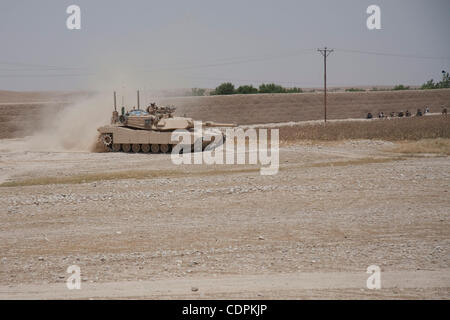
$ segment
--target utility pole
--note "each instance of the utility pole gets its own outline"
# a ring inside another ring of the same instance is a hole
[[[323,55],[324,59],[324,121],[326,124],[327,116],[327,84],[326,67],[326,63],[328,55],[329,55],[334,51],[333,49],[329,49],[326,47],[323,48],[325,49],[318,49],[319,52]]]

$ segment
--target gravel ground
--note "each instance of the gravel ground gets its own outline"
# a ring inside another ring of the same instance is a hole
[[[338,144],[306,145],[299,144],[282,147],[280,151],[280,170],[277,175],[263,176],[252,166],[236,166],[172,165],[169,155],[33,152],[21,150],[22,139],[0,140],[0,182],[44,177],[71,176],[127,170],[174,170],[179,173],[171,177],[160,176],[144,179],[114,179],[75,184],[49,184],[0,188],[0,297],[52,298],[56,289],[65,286],[67,266],[80,265],[83,284],[98,285],[98,291],[81,290],[72,297],[67,289],[56,297],[71,298],[107,297],[154,298],[343,298],[450,298],[449,237],[450,233],[449,158],[429,155],[406,157],[386,151],[390,143],[378,141],[350,141]],[[287,285],[275,279],[283,274],[290,279],[301,278],[302,274],[361,274],[363,279],[367,279],[366,268],[374,264],[380,266],[382,272],[403,274],[399,283],[376,290],[368,290],[363,282],[347,286],[334,287],[332,278],[325,277],[320,287]],[[172,294],[131,290],[138,281],[159,281],[162,288],[170,282],[174,290]],[[178,281],[200,282],[198,291],[176,291]],[[244,289],[227,285],[230,276],[252,279]],[[208,279],[217,279],[217,285],[203,292],[201,284]],[[123,283],[119,292],[110,290],[108,283]],[[409,276],[418,280],[417,287],[408,286]],[[430,272],[434,272],[434,280],[428,278]],[[257,284],[265,279],[267,285]]]

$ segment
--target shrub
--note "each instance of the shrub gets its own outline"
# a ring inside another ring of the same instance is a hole
[[[436,82],[435,84],[433,79],[431,79],[421,86],[421,89],[434,89],[438,88],[437,83]]]
[[[302,89],[297,87],[289,88],[282,87],[281,85],[277,85],[273,83],[268,84],[264,84],[264,83],[259,86],[259,90],[251,85],[244,85],[240,86],[235,90],[233,83],[226,82],[228,83],[223,83],[210,93],[210,95],[220,95],[241,94],[245,94],[268,93],[302,93],[303,91]]]
[[[286,89],[279,85],[273,84],[275,83],[272,83],[268,84],[261,84],[259,87],[259,92],[262,93],[286,93]]]
[[[213,93],[210,94],[214,95],[227,95],[234,94],[235,92],[235,88],[233,84],[229,82],[225,83],[223,83],[216,88]]]
[[[252,85],[244,85],[237,88],[236,93],[241,94],[251,94],[258,93],[258,89],[253,87]]]
[[[366,90],[359,88],[350,88],[345,90],[347,92],[361,92]]]
[[[409,90],[410,88],[409,86],[405,86],[401,84],[400,85],[396,85],[393,89],[394,90]]]
[[[442,71],[443,76],[442,80],[439,84],[439,87],[442,88],[450,88],[450,77],[448,72]]]
[[[301,93],[304,91],[300,88],[294,87],[292,88],[287,88],[286,91],[288,93]]]
[[[425,83],[421,86],[421,89],[433,89],[446,88],[450,88],[450,77],[448,72],[442,71],[442,81],[438,82],[435,83],[433,79],[430,80]]]

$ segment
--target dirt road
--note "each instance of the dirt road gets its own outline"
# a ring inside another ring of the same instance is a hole
[[[381,278],[381,285],[383,290],[367,290],[366,285],[368,275],[362,272],[301,272],[285,274],[240,275],[226,275],[211,277],[186,277],[175,279],[144,280],[134,281],[123,281],[100,283],[90,282],[81,284],[79,289],[68,289],[66,283],[44,284],[29,284],[14,286],[0,286],[0,299],[89,299],[121,298],[136,299],[140,298],[153,299],[219,299],[228,298],[275,299],[284,298],[295,299],[328,298],[344,298],[344,297],[365,299],[382,297],[387,298],[387,292],[391,292],[391,298],[427,297],[427,295],[445,295],[450,279],[450,272],[442,271],[417,271],[383,272]]]
[[[22,139],[0,141],[1,180],[18,182],[16,187],[0,187],[0,297],[5,298],[117,298],[328,298],[450,298],[449,236],[450,232],[449,158],[430,155],[408,157],[390,152],[391,143],[375,141],[358,141],[316,145],[294,144],[280,149],[280,172],[273,176],[261,176],[256,166],[194,165],[174,166],[167,155],[48,152],[32,152],[21,149]],[[81,267],[82,290],[65,290],[66,270],[71,264]],[[378,265],[385,280],[381,290],[366,289],[367,269],[369,265]],[[137,171],[147,178],[127,179],[125,173]],[[52,177],[69,177],[69,180],[51,180]]]

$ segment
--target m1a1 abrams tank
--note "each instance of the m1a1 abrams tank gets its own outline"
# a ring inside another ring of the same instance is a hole
[[[111,124],[103,126],[97,129],[100,133],[100,141],[105,147],[107,151],[120,152],[166,153],[170,152],[177,143],[172,140],[172,134],[175,130],[184,129],[180,136],[184,135],[181,141],[189,141],[190,146],[187,146],[189,150],[194,151],[194,144],[201,138],[202,150],[216,140],[215,136],[222,135],[222,141],[225,141],[225,136],[219,127],[231,127],[236,125],[232,124],[209,122],[202,123],[202,131],[201,136],[198,136],[198,132],[194,131],[194,120],[191,118],[173,116],[176,108],[172,106],[157,106],[154,102],[144,110],[139,109],[139,90],[137,108],[126,112],[123,106],[120,115],[117,111],[116,102],[116,95],[114,91],[114,109],[111,120]]]

